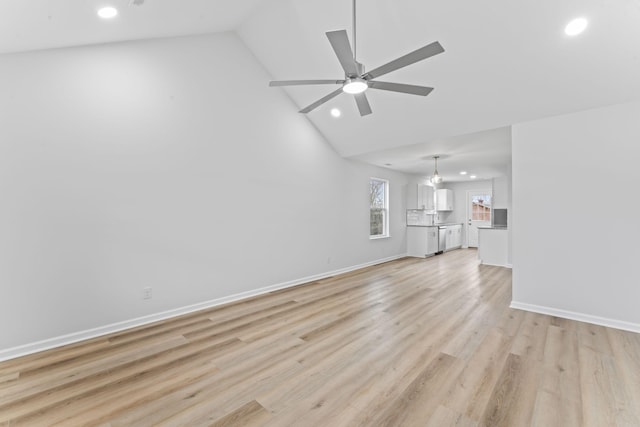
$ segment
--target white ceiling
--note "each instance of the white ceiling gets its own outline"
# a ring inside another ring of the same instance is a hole
[[[438,165],[438,172],[446,182],[469,181],[473,175],[477,180],[488,179],[506,175],[508,166],[511,162],[511,127],[504,127],[496,129],[434,140],[427,142],[382,150],[354,156],[355,159],[368,163],[426,177],[430,176],[434,171],[435,162],[433,156],[439,156]],[[461,175],[460,171],[467,171],[466,175]]]
[[[266,0],[136,0],[33,0],[0,0],[0,53],[14,52],[123,41],[227,31],[235,29],[257,5]],[[103,6],[115,6],[119,11],[118,18],[105,22],[96,16],[96,11]]]
[[[421,174],[426,164],[421,158],[437,153],[448,157],[441,162],[441,170],[451,174],[475,168],[480,176],[501,173],[496,159],[510,159],[510,147],[503,140],[510,124],[640,98],[640,0],[496,0],[463,2],[426,0],[358,0],[358,58],[369,70],[438,39],[447,52],[384,76],[382,80],[436,87],[427,98],[372,90],[367,92],[374,114],[361,118],[351,97],[344,93],[307,116],[340,154],[377,164],[392,163],[392,168]],[[129,5],[130,0],[1,0],[0,5],[0,53],[68,46],[235,30],[274,79],[343,78],[341,68],[324,34],[328,30],[347,29],[351,38],[351,2],[347,0],[146,0],[142,6]],[[331,86],[282,88],[300,109],[331,91]],[[570,39],[562,30],[569,20],[580,15],[590,20],[584,34]],[[94,15],[98,7],[108,3],[120,8],[120,15],[114,21],[102,22]],[[344,114],[337,120],[328,114],[332,107],[340,108]]]

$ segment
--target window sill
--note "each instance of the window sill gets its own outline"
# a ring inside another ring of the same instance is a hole
[[[381,235],[377,236],[370,236],[369,239],[372,240],[376,240],[389,238],[392,236],[388,235]]]

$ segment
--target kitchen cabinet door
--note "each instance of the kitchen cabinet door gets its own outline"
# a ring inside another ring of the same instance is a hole
[[[446,230],[446,246],[447,250],[450,250],[458,248],[462,246],[462,225],[455,225],[453,226],[448,226]]]
[[[435,254],[438,250],[438,228],[436,227],[430,227],[428,228],[427,239],[427,255],[430,255]]]
[[[455,237],[455,242],[454,242],[456,247],[461,247],[462,245],[462,227],[463,226],[459,225],[455,227],[454,235]]]
[[[453,191],[448,189],[438,189],[435,194],[436,208],[437,211],[453,211]]]
[[[433,187],[427,185],[419,184],[417,186],[417,209],[433,210],[435,209],[434,204],[434,191]]]

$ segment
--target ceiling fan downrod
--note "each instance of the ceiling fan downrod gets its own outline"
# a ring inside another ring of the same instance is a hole
[[[353,42],[353,46],[354,60],[357,64],[356,53],[356,0],[353,0],[352,3],[353,7],[352,14],[352,22]]]
[[[345,76],[348,78],[358,77],[365,74],[365,69],[364,65],[357,61],[357,57],[356,52],[357,48],[356,37],[357,30],[356,7],[356,0],[352,0],[352,46],[353,56],[354,62],[356,66],[358,75],[356,76]]]

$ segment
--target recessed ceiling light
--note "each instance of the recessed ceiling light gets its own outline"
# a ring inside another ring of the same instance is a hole
[[[570,36],[574,36],[579,34],[583,32],[586,28],[589,22],[584,18],[576,18],[568,23],[565,29],[565,33]]]
[[[468,173],[466,171],[462,171],[461,170],[460,175],[465,175]]]
[[[336,108],[332,108],[330,112],[333,117],[337,117],[336,118],[341,116],[341,111],[338,109]]]
[[[478,177],[476,175],[472,175],[468,178],[472,179],[476,179]]]
[[[115,17],[118,13],[117,9],[113,7],[107,6],[109,7],[104,7],[98,10],[98,13],[97,11],[98,16],[104,19],[110,19]]]

